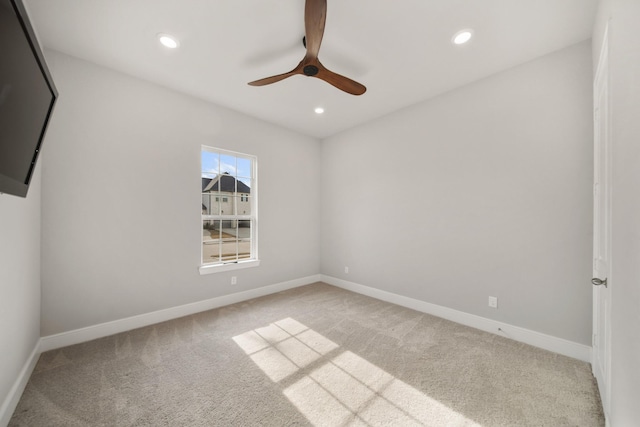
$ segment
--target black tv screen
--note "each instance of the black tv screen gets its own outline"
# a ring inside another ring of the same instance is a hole
[[[0,0],[0,193],[12,194],[17,196],[26,197],[29,186],[44,136],[57,96],[57,92],[25,9],[22,0]]]

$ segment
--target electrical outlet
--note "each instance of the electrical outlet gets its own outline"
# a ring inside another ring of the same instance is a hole
[[[498,299],[497,297],[489,296],[488,301],[488,306],[492,308],[498,308]]]
[[[345,266],[344,269],[345,274],[348,274],[349,272],[349,267],[347,266]]]
[[[232,276],[231,279],[231,284],[233,285],[237,284],[237,278],[236,276]]]

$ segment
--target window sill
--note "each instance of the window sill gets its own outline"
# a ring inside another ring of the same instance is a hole
[[[256,267],[260,265],[260,260],[256,260],[242,261],[235,263],[224,264],[210,265],[203,265],[199,267],[199,271],[200,275],[203,275],[216,273],[247,268]]]

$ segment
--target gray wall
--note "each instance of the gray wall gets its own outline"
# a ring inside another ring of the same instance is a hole
[[[60,93],[55,119],[50,128],[47,142],[51,149],[45,153],[43,172],[42,224],[42,336],[48,335],[317,274],[319,270],[319,177],[320,145],[318,141],[122,74],[55,52],[47,52],[48,61]],[[199,275],[201,225],[200,164],[201,144],[252,154],[258,156],[259,198],[259,267],[203,276]],[[230,285],[231,275],[238,276],[238,285]]]
[[[3,403],[40,338],[40,238],[41,174],[39,161],[26,199],[4,194],[0,196],[0,407]],[[46,140],[42,149],[49,149]]]
[[[640,20],[640,3],[636,0],[607,0],[601,2],[594,32],[594,63],[599,55],[605,24],[610,18],[609,39],[609,68],[612,122],[613,181],[612,196],[612,267],[610,272],[611,322],[611,404],[609,420],[612,427],[637,425],[640,415],[640,304],[640,195],[638,188],[640,181],[640,146],[638,138],[640,134],[640,86],[638,78],[640,74],[640,45],[637,38],[637,27]]]
[[[325,140],[322,146],[322,272],[327,275],[496,320],[587,345],[591,344],[592,155],[592,102],[590,41],[582,43],[498,74]],[[499,310],[487,308],[487,300],[490,295],[499,297]]]

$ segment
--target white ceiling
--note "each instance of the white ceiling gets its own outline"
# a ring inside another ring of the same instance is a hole
[[[361,96],[348,95],[317,79],[298,75],[265,87],[250,87],[246,82],[292,70],[304,56],[304,0],[26,0],[35,27],[43,46],[103,65],[318,138],[323,138],[505,69],[590,38],[598,0],[328,0],[327,24],[319,58],[327,68],[367,85],[367,92]],[[463,28],[472,28],[476,35],[467,45],[456,46],[451,43],[452,34]],[[172,51],[160,46],[156,33],[168,33],[180,39],[181,47]],[[315,106],[325,107],[325,115],[314,114]]]

